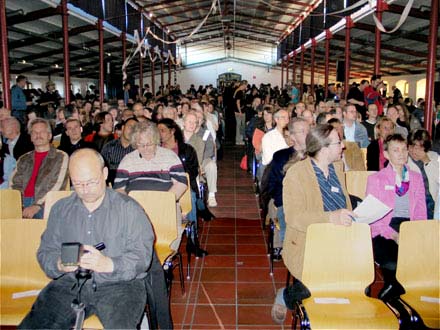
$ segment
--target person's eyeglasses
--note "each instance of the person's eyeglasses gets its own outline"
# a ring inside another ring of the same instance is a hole
[[[341,145],[342,141],[339,141],[335,142],[329,143],[329,145]]]
[[[97,179],[91,180],[84,182],[73,182],[72,180],[72,184],[75,189],[85,188],[89,189],[95,187],[100,183],[102,173]]]

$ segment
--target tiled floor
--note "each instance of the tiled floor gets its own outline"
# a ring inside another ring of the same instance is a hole
[[[171,308],[175,329],[290,329],[291,319],[290,312],[283,326],[276,325],[271,319],[270,313],[276,290],[285,285],[287,271],[282,262],[275,262],[273,277],[269,273],[269,262],[266,245],[267,233],[262,230],[256,196],[253,192],[251,175],[240,169],[239,165],[244,149],[231,147],[225,150],[225,159],[218,162],[218,191],[217,195],[218,207],[212,210],[216,217],[213,221],[203,222],[200,231],[201,246],[210,253],[207,257],[191,261],[191,279],[185,281],[186,294],[182,295],[178,281],[177,268],[171,298]],[[372,287],[373,296],[377,296],[379,284]]]
[[[286,320],[286,327],[277,326],[271,319],[270,312],[275,295],[276,289],[284,285],[287,272],[282,262],[276,263],[273,277],[269,273],[269,262],[266,245],[266,233],[262,230],[256,196],[253,191],[251,175],[240,169],[239,165],[244,149],[231,147],[225,150],[225,158],[218,163],[218,191],[217,195],[218,207],[211,210],[217,218],[210,222],[203,222],[201,232],[201,244],[209,253],[208,257],[192,260],[191,271],[191,279],[185,282],[186,294],[182,296],[177,277],[174,282],[171,307],[175,329],[290,329],[291,317]]]

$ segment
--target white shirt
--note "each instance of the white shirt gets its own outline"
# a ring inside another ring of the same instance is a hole
[[[272,161],[273,155],[276,151],[287,148],[289,148],[282,134],[275,128],[264,135],[262,141],[262,165],[268,165]]]
[[[344,135],[346,140],[350,142],[356,142],[355,139],[355,123],[352,123],[352,125],[350,128],[349,126],[345,124],[344,127]]]

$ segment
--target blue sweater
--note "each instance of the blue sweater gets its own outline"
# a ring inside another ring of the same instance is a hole
[[[13,86],[11,90],[11,94],[12,110],[21,111],[25,111],[27,108],[26,101],[26,97],[23,91],[19,86],[15,85],[16,86]]]

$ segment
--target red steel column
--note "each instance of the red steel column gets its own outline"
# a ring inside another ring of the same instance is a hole
[[[293,84],[296,84],[296,51],[294,51],[293,56],[293,69],[292,67],[293,76],[292,78]]]
[[[171,81],[172,69],[171,71],[172,67],[171,56],[171,54],[168,59],[168,85],[171,86]]]
[[[71,91],[70,82],[70,65],[69,38],[68,23],[68,19],[67,0],[62,0],[61,4],[62,8],[62,17],[63,39],[63,45],[64,67],[64,84],[65,104],[67,105],[71,103],[70,96],[70,89]]]
[[[10,78],[9,71],[9,62],[7,33],[6,10],[6,0],[0,0],[0,31],[1,47],[2,69],[2,79],[3,93],[4,107],[11,110]]]
[[[314,97],[314,75],[315,57],[316,43],[316,39],[314,38],[312,38],[311,43],[311,78],[310,80],[311,92]]]
[[[439,0],[432,0],[431,3],[430,30],[429,31],[428,55],[427,64],[426,87],[425,98],[425,106],[424,127],[430,134],[432,137],[432,127],[434,111],[434,106],[433,102],[434,94],[434,88],[436,61],[436,52],[438,33],[438,22]]]
[[[283,88],[284,84],[284,59],[282,59],[281,64],[281,89]]]
[[[381,53],[381,33],[380,31],[376,26],[375,31],[375,53],[374,70],[374,74],[378,75],[379,73],[380,75]],[[378,20],[378,21],[382,22],[382,12],[387,9],[388,9],[388,5],[382,0],[378,0],[377,2],[376,9],[376,16]]]
[[[305,49],[304,45],[301,45],[300,64],[300,98],[299,98],[301,102],[303,98],[303,93],[304,93],[303,89],[304,77],[304,55]]]
[[[141,52],[139,52],[139,86],[138,93],[140,97],[142,97],[143,79],[143,57],[141,56]],[[140,13],[140,29],[139,27],[140,38],[143,38],[142,19],[142,10]]]
[[[104,67],[104,36],[103,25],[103,21],[102,19],[98,19],[98,26],[99,50],[99,84],[100,102],[102,106],[102,102],[104,99],[104,72],[105,74]]]
[[[287,55],[286,71],[286,83],[290,82],[289,81],[289,69],[290,59],[290,55]]]
[[[153,100],[155,97],[155,64],[152,60],[151,65],[151,75],[152,73],[151,82],[151,89],[153,96]],[[151,50],[149,50],[150,54],[151,56]]]
[[[329,72],[329,66],[330,40],[332,36],[332,35],[329,29],[328,29],[324,32],[326,33],[325,46],[325,68],[324,81],[325,99],[327,99],[328,95]]]
[[[350,35],[351,29],[353,26],[353,22],[350,16],[347,16],[346,19],[345,41],[345,67],[344,88],[344,96],[345,100],[347,98],[349,82],[350,70],[350,57],[351,53],[350,46]]]

